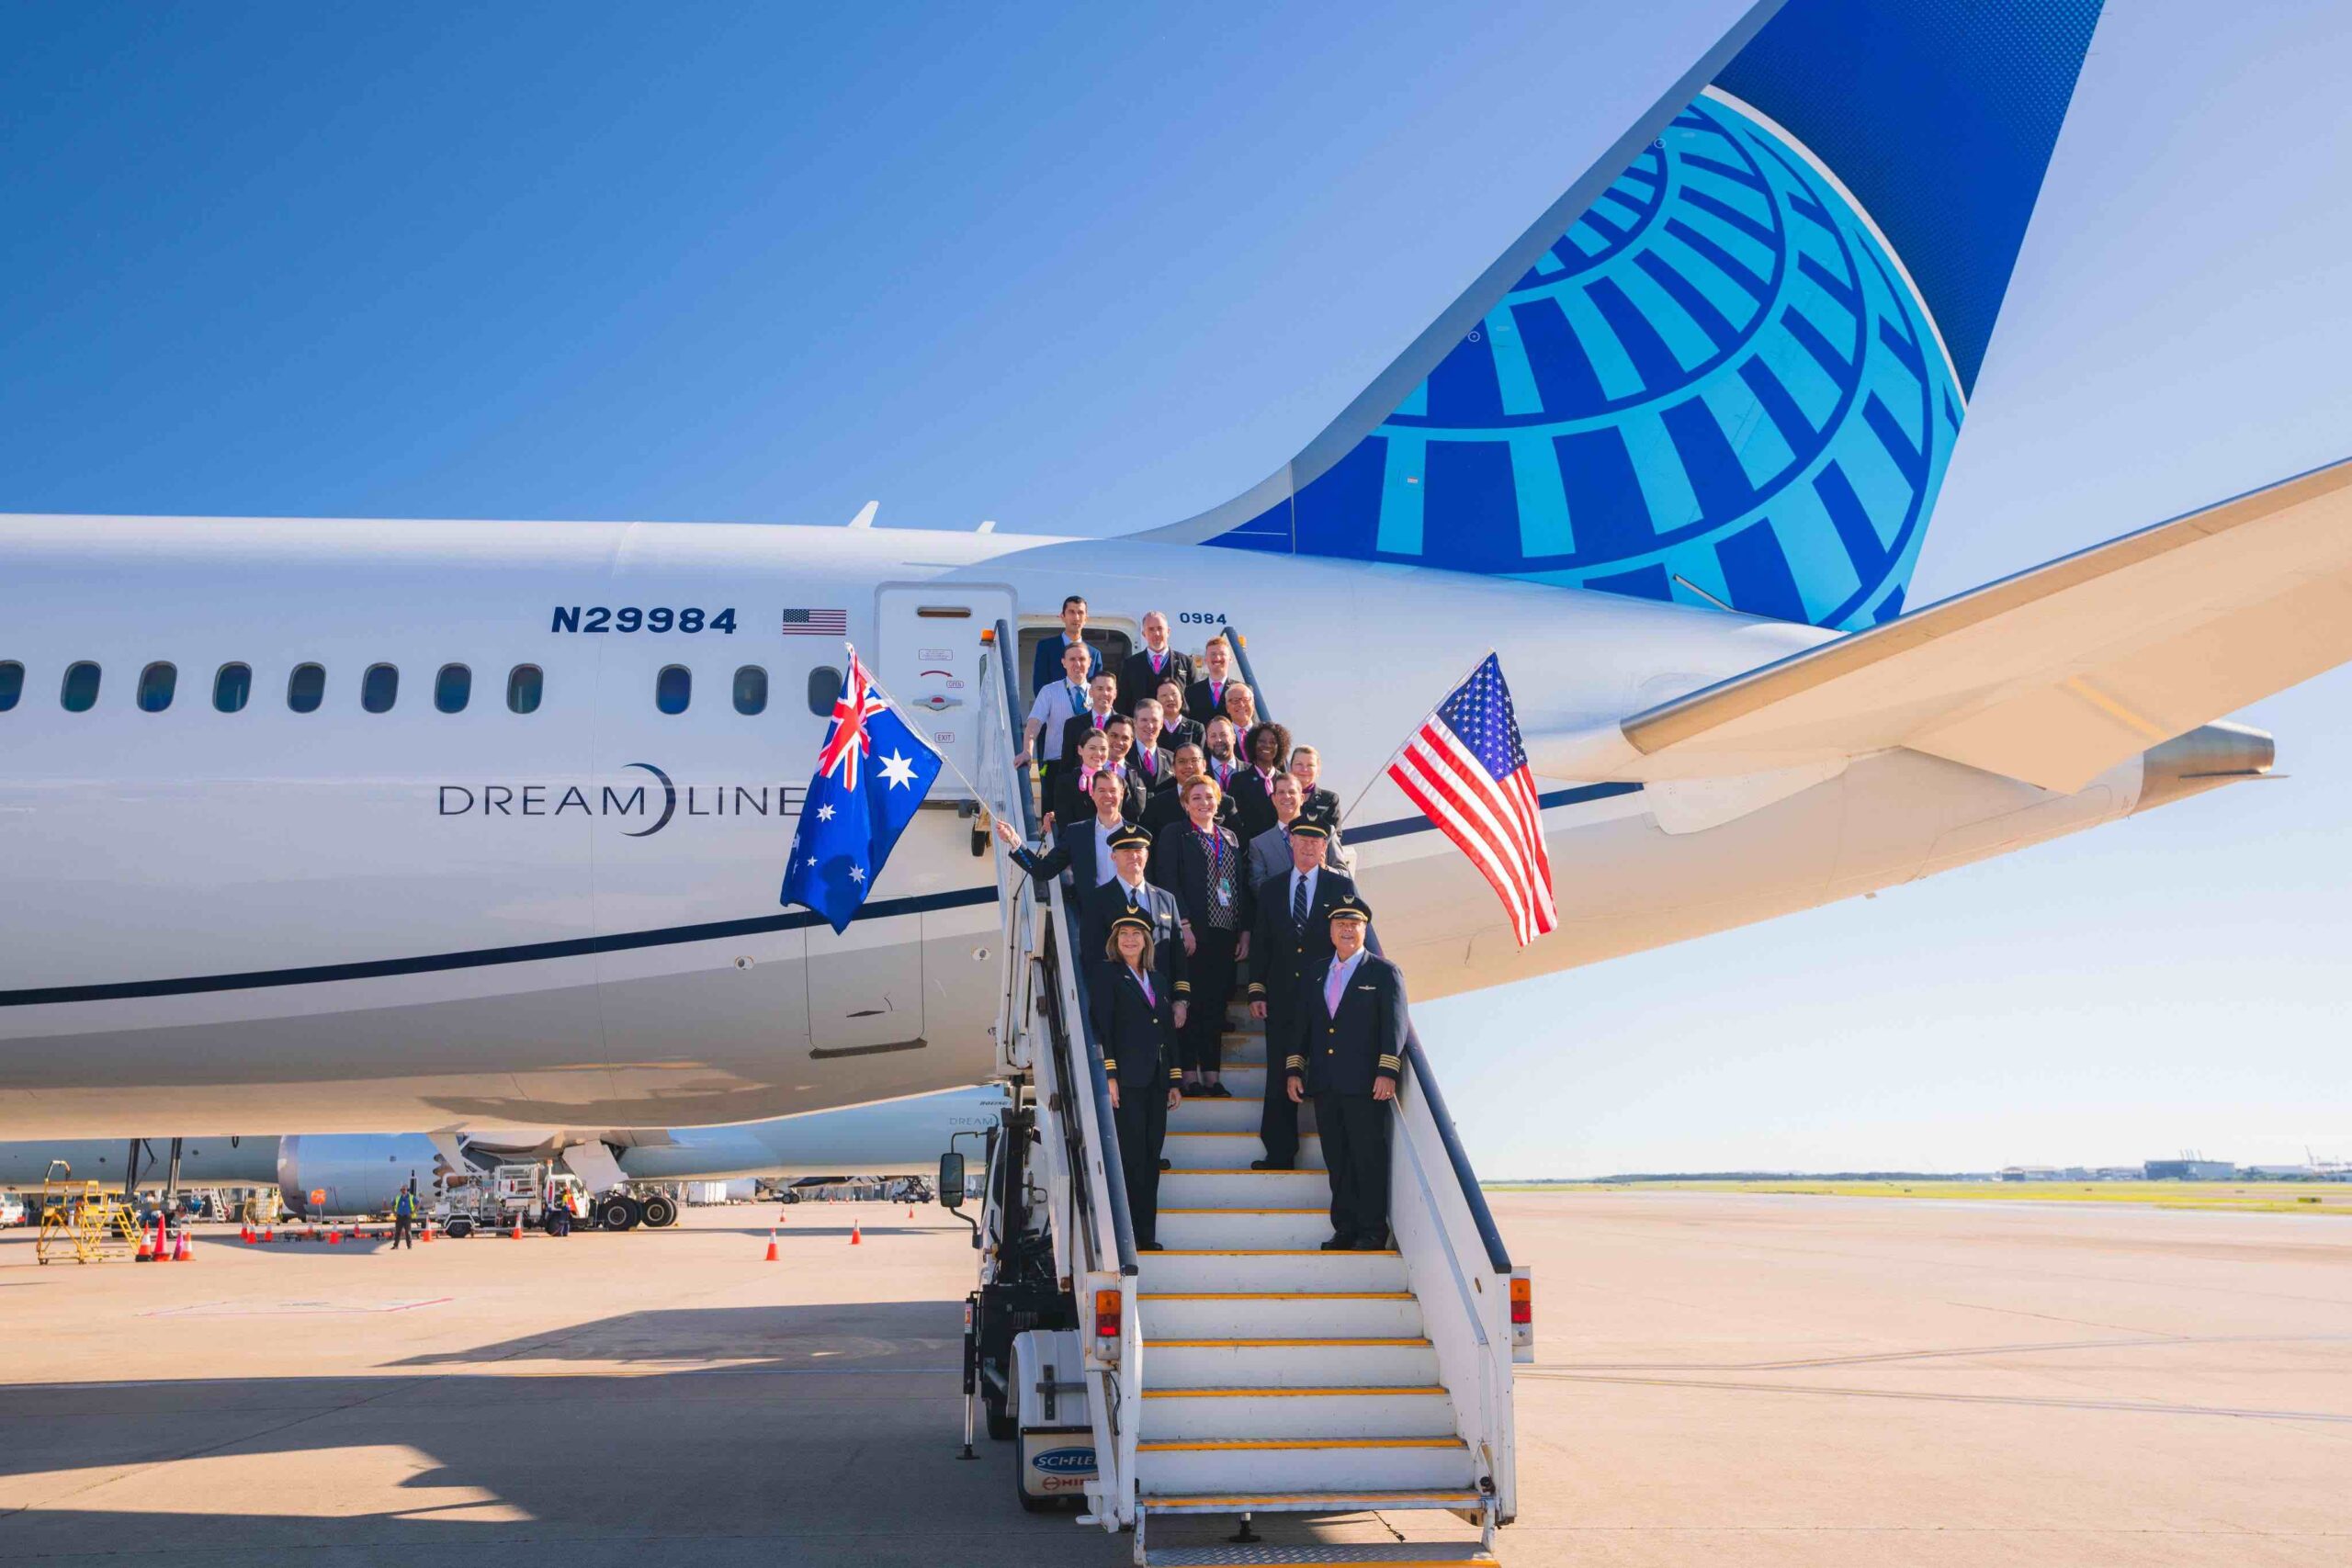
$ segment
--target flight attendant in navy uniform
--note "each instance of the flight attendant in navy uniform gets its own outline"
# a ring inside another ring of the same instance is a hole
[[[1294,1008],[1285,1067],[1287,1092],[1294,1104],[1312,1094],[1331,1188],[1332,1238],[1322,1244],[1324,1250],[1381,1250],[1388,1245],[1388,1173],[1393,1100],[1402,1066],[1407,1022],[1406,998],[1400,971],[1363,946],[1372,911],[1360,895],[1345,897],[1332,907],[1328,923],[1334,954],[1305,969]]]
[[[1140,908],[1128,908],[1113,921],[1107,953],[1090,980],[1090,1009],[1109,1085],[1136,1246],[1144,1250],[1160,1250],[1156,1239],[1157,1191],[1168,1113],[1181,1099],[1172,993],[1163,976],[1156,975],[1152,919]]]

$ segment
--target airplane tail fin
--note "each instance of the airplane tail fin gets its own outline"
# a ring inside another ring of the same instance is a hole
[[[1566,584],[1851,629],[1895,616],[2102,2],[2098,0],[1763,0],[1329,426],[1277,473],[1235,501],[1145,536],[1247,550],[1392,561]]]

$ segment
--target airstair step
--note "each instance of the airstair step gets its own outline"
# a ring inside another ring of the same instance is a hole
[[[1158,1200],[1163,1208],[1195,1209],[1224,1208],[1306,1208],[1329,1205],[1330,1191],[1328,1173],[1321,1170],[1259,1171],[1243,1169],[1212,1171],[1172,1169],[1161,1175]]]
[[[1138,1503],[1151,1515],[1266,1513],[1283,1512],[1321,1514],[1419,1509],[1475,1509],[1484,1505],[1484,1495],[1473,1487],[1457,1487],[1317,1491],[1304,1492],[1246,1488],[1202,1494],[1165,1494],[1138,1498]],[[1164,1561],[1155,1552],[1152,1562]]]
[[[1333,1235],[1327,1206],[1267,1210],[1223,1209],[1172,1209],[1164,1205],[1159,1210],[1156,1237],[1164,1247],[1190,1249],[1216,1247],[1238,1248],[1317,1247]]]
[[[1324,1491],[1363,1488],[1432,1489],[1473,1485],[1473,1459],[1462,1439],[1450,1432],[1396,1438],[1235,1438],[1139,1441],[1136,1472],[1139,1495],[1199,1494],[1244,1489],[1276,1478],[1287,1490]]]
[[[1325,1252],[1317,1250],[1202,1248],[1147,1252],[1140,1256],[1139,1291],[1145,1292],[1391,1292],[1408,1289],[1408,1273],[1398,1252]],[[1179,1382],[1154,1369],[1149,1377],[1154,1386]]]
[[[1262,1098],[1254,1091],[1244,1095],[1238,1088],[1229,1098],[1212,1098],[1189,1095],[1168,1113],[1168,1134],[1221,1131],[1247,1132],[1254,1137],[1261,1125]]]
[[[1498,1560],[1476,1541],[1383,1541],[1358,1543],[1328,1543],[1244,1546],[1223,1542],[1208,1546],[1148,1547],[1144,1559],[1147,1568],[1495,1568]]]
[[[1248,1170],[1251,1161],[1264,1157],[1264,1148],[1258,1134],[1259,1101],[1248,1101],[1250,1121],[1248,1128],[1209,1128],[1191,1130],[1176,1126],[1173,1120],[1191,1105],[1227,1105],[1227,1101],[1189,1101],[1171,1114],[1170,1128],[1162,1147],[1162,1156],[1171,1163],[1170,1173],[1207,1170]],[[1300,1167],[1320,1172],[1325,1169],[1319,1134],[1304,1130],[1299,1153]],[[1302,1117],[1302,1125],[1311,1125],[1311,1120]]]
[[[1139,1433],[1146,1439],[1212,1438],[1240,1430],[1269,1438],[1343,1437],[1405,1437],[1449,1430],[1455,1420],[1448,1392],[1433,1385],[1280,1389],[1157,1388],[1145,1390]]]
[[[1139,1320],[1146,1337],[1177,1338],[1261,1337],[1414,1337],[1424,1331],[1418,1302],[1408,1292],[1138,1292]]]
[[[1220,1082],[1235,1098],[1259,1099],[1264,1092],[1266,1071],[1261,1060],[1255,1063],[1237,1063],[1228,1056],[1220,1066]]]
[[[1153,1386],[1284,1387],[1429,1384],[1440,1382],[1432,1343],[1421,1337],[1265,1337],[1146,1338],[1146,1365]]]

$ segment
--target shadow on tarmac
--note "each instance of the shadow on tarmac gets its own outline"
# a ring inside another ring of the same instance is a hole
[[[705,1563],[1111,1564],[1127,1560],[1129,1541],[1016,1506],[1011,1447],[979,1437],[978,1461],[959,1461],[961,1300],[698,1308],[629,1313],[548,1333],[388,1362],[382,1374],[334,1377],[161,1380],[0,1387],[0,1560],[48,1556],[328,1565],[494,1561],[505,1568]],[[597,1372],[543,1369],[599,1361]]]

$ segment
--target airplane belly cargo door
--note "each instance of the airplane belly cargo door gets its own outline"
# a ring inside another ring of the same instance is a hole
[[[1015,597],[1006,584],[937,582],[882,585],[877,591],[876,669],[886,690],[906,708],[908,719],[952,762],[933,786],[931,799],[962,802],[972,797],[953,769],[978,776],[978,725],[995,716],[982,714],[978,697],[978,670],[982,631],[1015,621]]]

